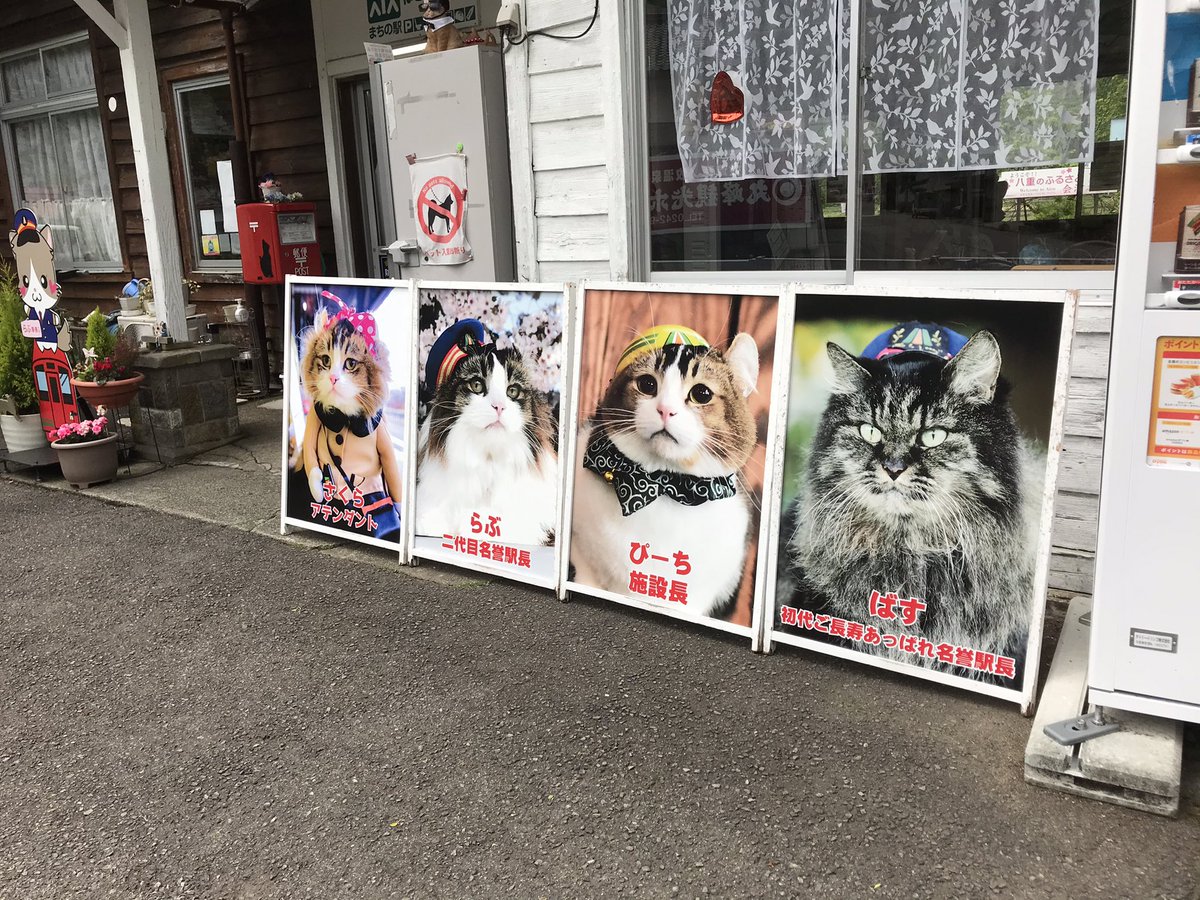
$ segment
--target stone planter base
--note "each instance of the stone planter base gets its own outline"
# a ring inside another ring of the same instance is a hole
[[[240,351],[236,346],[215,343],[180,349],[140,354],[137,366],[145,377],[132,412],[132,422],[135,447],[140,455],[151,458],[157,453],[162,462],[171,464],[233,441],[241,434],[237,410],[237,392],[234,359]]]
[[[18,417],[10,415],[0,415],[0,431],[3,435],[5,445],[9,453],[15,453],[38,449],[47,446],[47,436],[39,414],[35,412]]]
[[[116,474],[118,466],[117,439],[115,434],[99,440],[82,443],[70,444],[57,441],[50,444],[57,454],[61,470],[66,481],[76,488],[87,488],[93,485],[112,480]]]

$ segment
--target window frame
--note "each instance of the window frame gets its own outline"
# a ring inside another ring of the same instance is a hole
[[[642,178],[650,169],[644,40],[646,7],[645,0],[628,0],[628,12],[617,24],[622,83],[627,86],[621,101],[625,106],[618,119],[625,151],[622,165],[629,195],[642,198],[631,203],[628,226],[631,242],[629,256],[632,279],[690,284],[783,284],[797,282],[844,285],[919,286],[952,288],[1059,289],[1110,292],[1115,288],[1116,265],[1108,268],[1022,271],[861,269],[856,266],[862,218],[860,190],[848,190],[846,252],[843,267],[820,270],[685,270],[655,267],[652,258],[649,210]],[[854,127],[848,129],[847,150],[849,171],[861,173],[850,181],[863,177],[859,149],[862,125],[859,100],[864,84],[859,62],[861,34],[861,0],[851,5],[851,28],[860,40],[850,42],[850,97],[848,113]],[[1122,188],[1126,168],[1122,167]]]
[[[176,185],[176,201],[180,208],[177,214],[181,240],[185,253],[185,263],[189,268],[189,274],[215,281],[240,281],[243,273],[241,260],[208,260],[199,253],[199,237],[195,226],[196,212],[191,181],[188,175],[188,155],[184,137],[184,126],[180,98],[185,92],[224,85],[229,88],[232,109],[232,74],[227,71],[224,60],[214,60],[172,70],[162,75],[162,91],[165,99],[169,100],[171,114],[167,116],[169,153]]]
[[[118,256],[110,261],[96,262],[79,261],[63,252],[70,244],[63,245],[61,238],[57,239],[56,265],[60,270],[84,273],[117,273],[126,271],[124,243],[118,206],[118,194],[113,176],[113,165],[108,138],[107,123],[100,104],[94,52],[88,32],[81,31],[48,41],[0,53],[0,65],[23,57],[36,55],[42,64],[43,80],[45,76],[44,56],[46,52],[74,44],[86,44],[93,82],[90,89],[59,94],[31,102],[8,104],[5,99],[2,82],[0,82],[0,147],[3,151],[10,196],[15,209],[23,205],[19,195],[19,168],[12,128],[15,123],[45,118],[52,123],[54,115],[95,110],[105,139],[103,148],[106,164],[99,176],[108,181]],[[58,163],[57,146],[54,147],[54,165],[57,173]],[[52,139],[56,139],[51,127]]]

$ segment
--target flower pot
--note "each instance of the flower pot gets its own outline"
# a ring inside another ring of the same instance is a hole
[[[0,415],[0,431],[3,435],[5,445],[10,453],[14,453],[38,449],[47,446],[46,433],[38,413],[29,413],[22,416]]]
[[[123,312],[140,314],[142,310],[141,300],[136,297],[119,297],[120,306]]]
[[[127,406],[135,397],[144,378],[143,374],[137,373],[133,378],[109,381],[104,383],[78,381],[72,377],[71,383],[79,396],[81,396],[95,407],[102,405],[114,409]]]
[[[111,435],[98,440],[73,444],[56,441],[50,445],[56,451],[61,470],[66,481],[76,488],[86,488],[99,483],[112,480],[115,476],[118,468],[117,435]]]

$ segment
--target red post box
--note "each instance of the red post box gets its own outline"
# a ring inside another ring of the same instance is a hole
[[[239,204],[237,212],[244,281],[249,283],[283,284],[285,275],[323,275],[315,218],[315,204],[307,202],[264,203]]]

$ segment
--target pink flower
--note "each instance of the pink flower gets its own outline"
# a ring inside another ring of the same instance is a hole
[[[104,424],[102,420],[96,420],[92,422],[92,432],[96,435],[100,435],[104,428]]]

